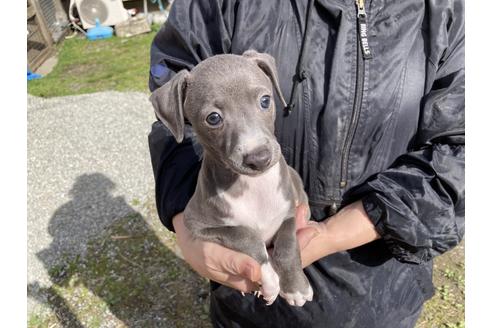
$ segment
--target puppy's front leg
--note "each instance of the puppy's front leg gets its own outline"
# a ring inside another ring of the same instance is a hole
[[[218,243],[226,247],[250,256],[258,262],[261,266],[261,292],[268,305],[272,304],[278,296],[280,289],[278,276],[269,260],[268,252],[263,241],[256,231],[248,227],[242,226],[225,226],[221,227],[207,228],[201,230],[199,235],[204,239]]]
[[[283,223],[274,237],[273,242],[274,247],[272,255],[272,260],[275,269],[278,273],[280,277],[280,294],[290,305],[303,306],[306,301],[311,301],[313,296],[313,291],[307,278],[302,269],[299,246],[296,237],[296,233],[295,218],[288,218]]]

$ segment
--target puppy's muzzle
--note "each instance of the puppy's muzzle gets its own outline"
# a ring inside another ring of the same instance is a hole
[[[244,166],[256,171],[262,171],[266,169],[269,165],[272,159],[272,154],[268,148],[264,146],[262,146],[255,149],[249,153],[243,156],[243,164]]]

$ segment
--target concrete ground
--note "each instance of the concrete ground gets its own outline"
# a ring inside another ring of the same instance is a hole
[[[147,136],[154,118],[153,110],[146,94],[136,93],[101,92],[101,93],[46,99],[28,96],[28,284],[37,288],[47,287],[51,284],[49,270],[62,259],[84,255],[89,241],[115,220],[136,210],[133,205],[147,197],[153,183],[153,179],[147,143]],[[29,312],[39,303],[30,296],[28,303]]]

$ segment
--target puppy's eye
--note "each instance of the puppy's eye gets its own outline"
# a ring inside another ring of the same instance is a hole
[[[263,110],[265,110],[269,109],[270,105],[270,96],[266,95],[264,96],[262,96],[260,100],[260,105]]]
[[[210,114],[209,114],[206,119],[207,123],[212,126],[216,126],[220,124],[222,122],[222,118],[219,113],[214,112]]]

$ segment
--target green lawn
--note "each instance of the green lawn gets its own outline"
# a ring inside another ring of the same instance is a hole
[[[124,38],[114,37],[110,39],[91,41],[81,37],[65,40],[57,46],[58,58],[58,63],[52,72],[41,79],[28,82],[28,93],[36,96],[49,97],[89,93],[107,90],[128,91],[147,91],[148,76],[150,55],[150,45],[159,27],[153,25],[152,32],[130,38]]]

